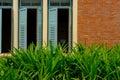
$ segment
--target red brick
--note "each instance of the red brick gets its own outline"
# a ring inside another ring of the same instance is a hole
[[[109,45],[109,46],[120,43],[120,0],[78,0],[78,42],[85,42],[85,40],[88,45],[90,45],[96,43],[108,43]]]

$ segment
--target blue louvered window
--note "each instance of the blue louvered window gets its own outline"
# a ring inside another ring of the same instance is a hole
[[[48,4],[49,2],[48,6],[49,10],[48,21],[48,44],[49,46],[51,42],[53,46],[56,47],[57,45],[57,44],[61,43],[61,44],[65,42],[65,44],[67,44],[69,48],[70,51],[72,49],[70,49],[72,45],[72,21],[71,23],[72,19],[72,1],[74,0],[48,0]],[[64,18],[59,18],[61,17],[65,16],[64,15],[66,16]],[[62,23],[61,19],[65,22]],[[63,32],[62,29],[65,29]],[[64,14],[62,15],[59,14]]]
[[[24,49],[28,48],[29,45],[33,42],[33,43],[38,45],[39,46],[41,45],[42,39],[42,1],[44,0],[20,0],[20,4],[19,17],[19,46],[20,48],[24,48]],[[32,35],[30,34],[34,34],[31,36],[35,36],[33,38],[29,37]],[[33,19],[31,18],[32,16],[33,18]],[[35,21],[32,21],[33,20]]]
[[[55,8],[53,9],[49,9],[49,26],[48,37],[49,35],[48,41],[48,45],[50,45],[50,41],[55,48],[57,45],[57,9]]]
[[[37,29],[37,42],[38,46],[40,46],[42,41],[42,10],[40,9],[38,9],[37,14],[38,15],[37,20],[37,26],[38,24]]]
[[[27,9],[20,9],[20,16],[19,20],[20,18],[19,22],[20,20],[19,27],[19,47],[24,48],[26,49],[27,47]]]

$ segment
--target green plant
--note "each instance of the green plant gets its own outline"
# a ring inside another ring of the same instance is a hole
[[[112,48],[109,48],[105,45],[93,45],[89,47],[84,44],[76,44],[76,46],[70,51],[72,52],[65,53],[66,51],[66,47],[62,45],[59,44],[57,47],[53,47],[51,44],[49,47],[45,46],[36,46],[33,44],[31,44],[28,49],[24,49],[20,48],[21,49],[15,49],[12,51],[11,52],[11,56],[7,56],[3,57],[0,58],[0,80],[120,80],[120,45],[113,46]]]

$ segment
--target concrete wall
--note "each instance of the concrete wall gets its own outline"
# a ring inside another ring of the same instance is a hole
[[[120,43],[120,0],[78,0],[78,27],[77,31],[78,37],[77,35],[78,39],[78,42],[85,42],[85,40],[87,44],[102,43],[108,43],[109,45],[110,46],[117,43]]]
[[[13,0],[13,36],[12,34],[13,38],[13,46],[16,48],[18,48],[18,24],[19,26],[18,19],[18,13],[19,15],[18,10],[18,0]]]
[[[72,28],[73,26],[72,30],[73,28],[72,39],[73,37],[72,42],[74,44],[72,44],[74,47],[77,42],[78,37],[76,36],[78,35],[77,32],[78,25],[77,23],[78,21],[77,20],[78,16],[77,18],[78,12],[78,1],[80,0],[73,0],[73,9],[72,7],[73,11],[72,9],[73,13],[72,17],[73,15],[72,20],[73,18],[72,22],[73,20],[72,25],[73,23]]]
[[[43,43],[46,44],[47,44],[47,36],[48,38],[47,34],[48,36],[47,30],[48,32],[48,26],[47,28],[48,24],[47,26],[48,22],[48,7],[47,3],[48,5],[48,0],[43,0]]]

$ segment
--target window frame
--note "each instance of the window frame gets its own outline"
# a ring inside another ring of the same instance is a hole
[[[12,5],[4,5],[5,1],[6,0],[2,0],[1,3],[0,8],[12,8],[13,6],[13,0],[10,1],[12,1],[11,4]]]
[[[73,27],[73,0],[70,0],[70,5],[68,6],[61,6],[63,5],[59,6],[50,6],[50,0],[48,0],[48,20],[47,20],[49,25],[49,10],[50,9],[54,8],[59,9],[69,9],[69,15],[70,13],[69,18],[69,26],[68,30],[69,28],[68,33],[68,39],[69,45],[68,43],[69,49],[70,52],[73,45],[73,29],[72,31]],[[49,26],[48,24],[47,29],[47,37],[48,35],[47,39],[47,43],[49,46],[49,38],[48,40],[49,36]]]
[[[55,5],[52,6],[50,2],[50,0],[48,0],[48,4],[49,8],[55,8],[53,7],[58,8],[64,8],[62,7],[66,8],[70,8],[72,5],[72,0],[68,0],[70,1],[70,5],[68,6],[69,5],[64,6],[66,5],[61,5],[61,4],[57,6],[56,5],[54,6]]]
[[[22,8],[42,8],[43,4],[43,0],[38,0],[41,1],[40,4],[41,5],[32,5],[32,0],[28,0],[30,1],[30,5],[22,5],[22,0],[20,0],[19,3],[19,7]],[[33,0],[33,1],[34,1],[35,0]]]

